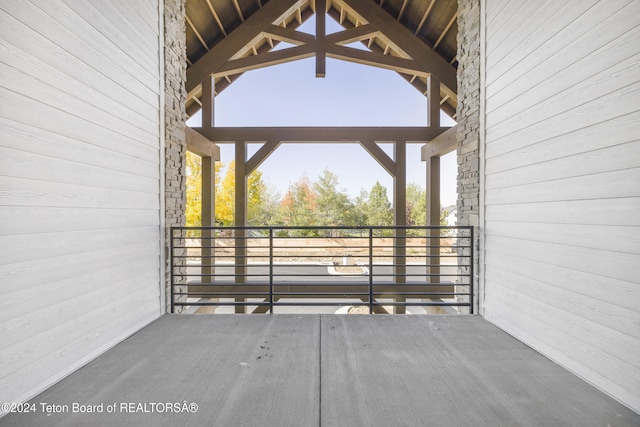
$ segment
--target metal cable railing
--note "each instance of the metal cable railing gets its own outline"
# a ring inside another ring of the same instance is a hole
[[[464,307],[467,312],[473,313],[473,227],[430,227],[408,226],[382,227],[311,227],[171,227],[171,310],[191,308],[233,306],[236,313],[273,313],[276,307],[347,306],[368,308],[369,313],[405,313],[408,307]]]

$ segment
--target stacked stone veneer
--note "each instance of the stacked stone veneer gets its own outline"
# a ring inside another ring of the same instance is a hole
[[[186,189],[185,172],[185,159],[186,147],[185,124],[187,117],[185,107],[187,94],[185,89],[186,73],[186,39],[185,16],[185,0],[164,0],[164,24],[165,84],[165,184],[166,264],[166,275],[165,279],[167,310],[170,311],[170,272],[170,254],[169,250],[171,226],[184,226],[185,222]]]
[[[480,178],[479,171],[480,157],[479,153],[480,131],[480,0],[458,0],[458,16],[457,57],[458,61],[457,78],[458,91],[457,122],[458,129],[457,133],[458,147],[457,151],[458,165],[457,188],[458,193],[457,208],[457,225],[474,226],[475,239],[474,246],[474,275],[475,293],[478,294],[478,268],[479,250],[478,241]]]

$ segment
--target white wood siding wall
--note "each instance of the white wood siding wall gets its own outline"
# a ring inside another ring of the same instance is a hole
[[[486,41],[485,156],[485,231],[484,314],[487,319],[640,412],[640,19],[640,2],[636,0],[514,1],[486,1],[485,18]]]
[[[160,315],[160,132],[159,10],[157,0],[111,1],[64,0],[0,1],[0,402],[18,401],[32,396]]]

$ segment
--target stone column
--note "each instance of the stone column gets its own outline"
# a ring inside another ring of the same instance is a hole
[[[186,51],[185,0],[164,0],[164,58],[165,126],[165,220],[166,231],[165,254],[165,263],[166,309],[170,311],[171,280],[170,273],[170,256],[169,249],[171,235],[168,229],[172,226],[184,226],[185,222],[186,191],[185,168],[186,143],[185,126],[187,117],[185,106],[187,93],[185,88],[186,74]]]
[[[480,184],[479,168],[480,112],[480,0],[458,0],[458,51],[457,56],[459,65],[457,69],[458,97],[457,113],[458,131],[457,135],[458,143],[458,178],[457,225],[464,225],[479,226],[479,206]],[[479,251],[478,238],[479,230],[475,228],[474,255],[473,259],[475,276],[473,278],[476,295],[478,291],[478,258]]]

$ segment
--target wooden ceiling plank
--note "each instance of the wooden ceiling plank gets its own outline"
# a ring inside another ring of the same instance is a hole
[[[453,99],[457,100],[457,92],[456,70],[436,52],[425,44],[400,23],[395,20],[386,12],[378,8],[371,8],[368,0],[344,0],[346,6],[352,9],[354,15],[359,15],[360,18],[377,27],[384,36],[401,50],[407,54],[424,69],[428,69],[443,84],[445,92],[450,95]]]
[[[237,74],[252,70],[307,58],[315,56],[315,47],[311,44],[304,45],[260,54],[241,58],[229,61],[221,67],[214,74],[216,77],[228,74]]]
[[[207,52],[210,50],[207,44],[202,37],[199,32],[194,25],[190,18],[186,15],[185,16],[186,20],[188,24],[191,28],[196,36],[207,51]]]
[[[228,35],[221,21],[210,0],[206,0],[209,9],[222,33],[223,33],[225,37]]]
[[[294,12],[306,0],[271,0],[252,15],[242,24],[222,40],[190,67],[187,71],[186,89],[189,97],[193,97],[193,92],[198,88],[206,76],[213,73],[247,45],[255,44],[261,36],[263,30],[275,22],[280,20]]]
[[[265,29],[264,33],[267,37],[271,39],[296,45],[313,44],[315,40],[314,36],[309,34],[294,30],[289,28],[285,28],[275,25],[271,25]]]
[[[346,47],[345,46],[329,45],[327,48],[327,57],[370,66],[374,66],[403,73],[421,76],[425,77],[429,75],[429,71],[421,66],[415,61],[398,57]]]
[[[414,33],[414,35],[417,35],[420,31],[421,30],[435,3],[435,0],[431,0],[431,1],[421,19],[421,20]]]
[[[326,40],[327,44],[331,44],[344,45],[373,38],[381,33],[376,28],[370,24],[366,24],[361,26],[352,28],[339,32],[330,34],[326,36]]]
[[[449,129],[445,127],[242,127],[193,127],[193,129],[215,143],[252,142],[258,142],[275,141],[284,142],[335,143],[369,141],[384,142],[405,141],[409,143],[427,143]]]
[[[457,18],[458,14],[458,13],[457,9],[456,11],[451,19],[439,37],[436,41],[433,46],[434,49],[438,46],[453,24]]]

